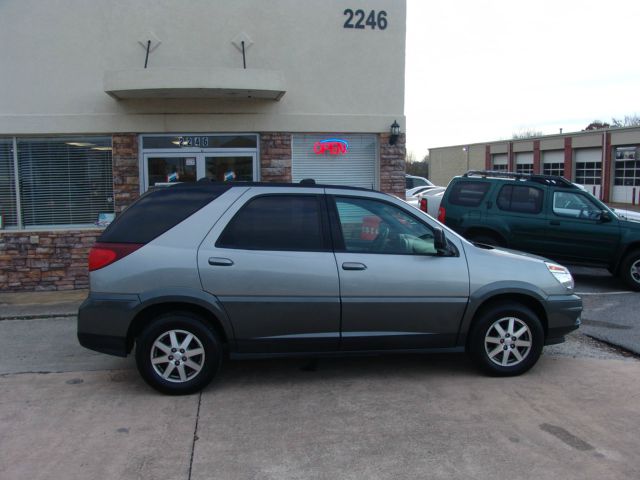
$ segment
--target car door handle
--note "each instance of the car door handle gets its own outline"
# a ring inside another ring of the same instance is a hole
[[[230,266],[234,265],[234,263],[231,259],[218,257],[211,257],[208,259],[208,263],[213,266]]]
[[[345,270],[366,270],[367,268],[365,264],[356,262],[346,262],[342,264],[342,269]]]
[[[560,221],[554,220],[549,222],[551,223],[549,224],[554,225],[560,225]]]

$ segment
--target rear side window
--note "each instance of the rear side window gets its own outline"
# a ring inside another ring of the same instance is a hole
[[[259,250],[314,251],[325,250],[324,246],[320,202],[319,197],[314,195],[270,195],[255,198],[249,202],[237,213],[224,230],[216,244],[217,247],[238,249]]]
[[[497,199],[497,205],[499,209],[512,212],[538,214],[542,211],[543,191],[534,187],[513,185],[505,185],[501,189]]]
[[[470,206],[474,207],[479,206],[488,191],[490,187],[490,183],[484,182],[469,182],[461,181],[453,185],[448,200],[451,204],[463,206]]]
[[[177,185],[163,188],[148,192],[141,197],[115,219],[103,233],[98,241],[110,243],[139,243],[146,244],[167,231],[196,212],[232,187],[228,185],[193,184],[191,185]]]

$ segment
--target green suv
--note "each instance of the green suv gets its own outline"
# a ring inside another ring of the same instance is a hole
[[[632,289],[640,291],[640,222],[621,219],[608,207],[589,193],[565,179],[557,176],[533,175],[488,171],[470,171],[465,174],[454,178],[445,191],[438,214],[438,219],[473,242],[531,252],[563,263],[600,267],[606,267],[612,274],[620,276]]]

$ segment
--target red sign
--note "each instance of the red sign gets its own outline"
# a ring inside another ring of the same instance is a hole
[[[348,151],[349,145],[347,141],[340,139],[333,138],[319,141],[315,143],[313,148],[315,154],[320,155],[324,154],[335,155],[344,155]]]

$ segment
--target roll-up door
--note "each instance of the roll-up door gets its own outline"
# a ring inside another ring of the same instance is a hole
[[[331,134],[319,135],[301,134],[292,136],[292,181],[296,183],[303,179],[312,178],[318,183],[325,184],[354,186],[372,189],[378,189],[377,172],[377,135],[357,135]]]
[[[615,158],[615,171],[612,201],[622,203],[640,204],[640,154],[639,147],[633,146],[615,148],[614,154]]]
[[[561,150],[542,151],[543,174],[548,175],[553,175],[564,176],[564,152],[565,151]]]
[[[492,159],[492,169],[496,171],[508,171],[508,158],[507,154],[493,154]]]
[[[531,174],[533,173],[533,152],[521,152],[516,154],[516,172],[520,173]]]
[[[575,150],[575,182],[583,186],[591,193],[598,198],[601,198],[602,174],[602,152],[601,148],[590,148],[588,149],[579,149]]]

